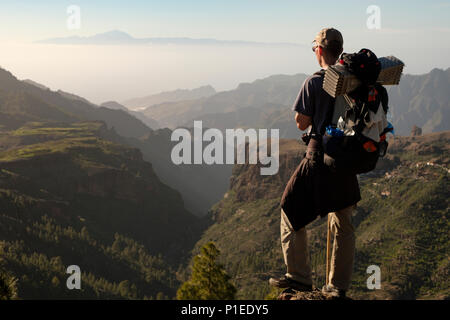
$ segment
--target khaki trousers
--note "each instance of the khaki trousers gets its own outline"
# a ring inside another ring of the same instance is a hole
[[[355,243],[354,228],[352,224],[352,213],[356,206],[354,205],[339,211],[330,213],[330,225],[331,231],[334,235],[334,240],[333,244],[329,278],[329,284],[346,291],[349,287],[353,270]],[[305,227],[295,232],[292,227],[283,209],[281,209],[281,241],[284,260],[287,267],[286,277],[290,278],[308,285],[312,284],[311,270],[307,245],[307,237]]]

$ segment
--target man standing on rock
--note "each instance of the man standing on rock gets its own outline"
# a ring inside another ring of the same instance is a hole
[[[354,229],[352,223],[352,213],[361,197],[356,175],[351,175],[332,171],[324,165],[324,154],[322,146],[322,139],[326,126],[330,124],[334,103],[334,99],[322,89],[325,71],[329,65],[334,65],[343,51],[343,38],[340,32],[333,28],[325,28],[318,33],[313,43],[313,51],[322,70],[306,79],[299,93],[293,108],[296,113],[295,118],[298,128],[303,131],[311,126],[307,151],[305,156],[288,183],[281,202],[281,242],[284,259],[287,269],[286,275],[278,279],[272,278],[268,281],[272,286],[283,288],[290,288],[300,291],[312,291],[312,280],[305,226],[312,221],[319,215],[323,216],[329,215],[331,230],[334,234],[334,238],[328,282],[322,289],[323,294],[333,297],[344,298],[350,284],[353,268],[355,244]]]

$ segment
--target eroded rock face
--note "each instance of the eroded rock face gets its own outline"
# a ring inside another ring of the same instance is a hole
[[[260,173],[261,164],[254,165],[250,164],[235,165],[230,180],[230,190],[238,190],[236,196],[237,200],[242,202],[251,201],[263,198],[270,198],[279,197],[282,193],[286,184],[296,167],[300,162],[306,149],[305,145],[295,140],[280,140],[279,170],[277,174],[273,175],[265,176]]]

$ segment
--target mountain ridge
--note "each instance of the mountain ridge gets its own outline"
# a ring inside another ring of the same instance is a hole
[[[68,44],[91,45],[119,45],[123,44],[132,45],[143,45],[150,44],[167,45],[171,44],[184,45],[228,45],[251,46],[300,46],[299,44],[291,43],[278,43],[262,42],[233,40],[221,40],[209,38],[168,37],[135,38],[125,32],[118,30],[114,30],[85,37],[75,36],[53,38],[36,41],[36,43],[47,44]]]
[[[236,89],[217,93],[210,97],[196,100],[164,103],[139,111],[170,128],[183,127],[191,127],[194,120],[202,120],[205,126],[213,128],[218,126],[227,128],[246,127],[279,129],[283,138],[295,138],[298,134],[293,121],[292,106],[304,80],[309,76],[304,74],[294,75],[275,75],[249,83],[241,83]],[[393,124],[397,134],[404,135],[409,135],[411,128],[416,125],[422,128],[424,133],[446,130],[450,130],[450,123],[445,120],[450,118],[450,97],[447,89],[450,85],[450,67],[444,70],[436,68],[426,74],[420,75],[404,74],[398,86],[386,86],[389,94],[390,120]],[[262,110],[264,115],[254,112],[245,112],[246,107],[252,107],[255,111]],[[227,122],[215,121],[219,117]],[[272,104],[272,108],[267,108],[268,104]]]
[[[196,99],[210,96],[216,93],[216,91],[213,87],[209,85],[205,85],[197,88],[191,89],[178,89],[170,91],[164,91],[159,93],[136,98],[128,99],[121,103],[128,108],[133,109],[140,109],[167,102],[171,102],[187,100],[192,100]]]
[[[0,115],[0,125],[5,129],[16,129],[22,125],[29,121],[57,121],[75,122],[85,120],[104,120],[109,127],[114,127],[117,132],[125,136],[132,136],[136,137],[143,136],[151,130],[141,121],[121,110],[114,110],[103,107],[99,107],[78,96],[61,91],[44,90],[33,84],[18,80],[12,73],[4,69],[0,68]],[[39,109],[34,106],[39,104]],[[43,113],[46,118],[42,118]]]

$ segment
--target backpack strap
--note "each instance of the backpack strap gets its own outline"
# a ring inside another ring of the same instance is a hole
[[[302,138],[303,141],[308,145],[309,141],[314,137],[317,141],[317,139],[321,141],[322,141],[322,135],[316,131],[316,129],[314,123],[314,114],[311,120],[311,129],[308,134],[305,133]],[[328,109],[328,113],[326,116],[326,121],[327,123],[331,123],[332,118],[333,114],[335,100],[333,97],[330,108]],[[313,74],[319,76],[324,77],[326,73],[326,69],[322,69],[318,71]]]
[[[389,97],[386,88],[382,85],[377,83],[376,82],[375,87],[378,92],[383,110],[385,110],[384,111],[386,115],[389,109],[388,105],[389,103]]]
[[[333,116],[334,112],[335,101],[336,101],[335,97],[332,97],[332,99],[330,105],[328,109],[328,114],[327,112],[325,121],[328,125],[332,123]],[[325,68],[320,70],[314,73],[315,75],[319,75],[323,77],[325,76],[326,72]]]
[[[309,135],[310,139],[313,135],[320,136],[319,133],[316,132],[316,127],[315,129],[313,118],[311,120],[311,129]],[[314,75],[318,75],[322,77],[324,77],[326,72],[325,68],[320,70],[314,73]]]

